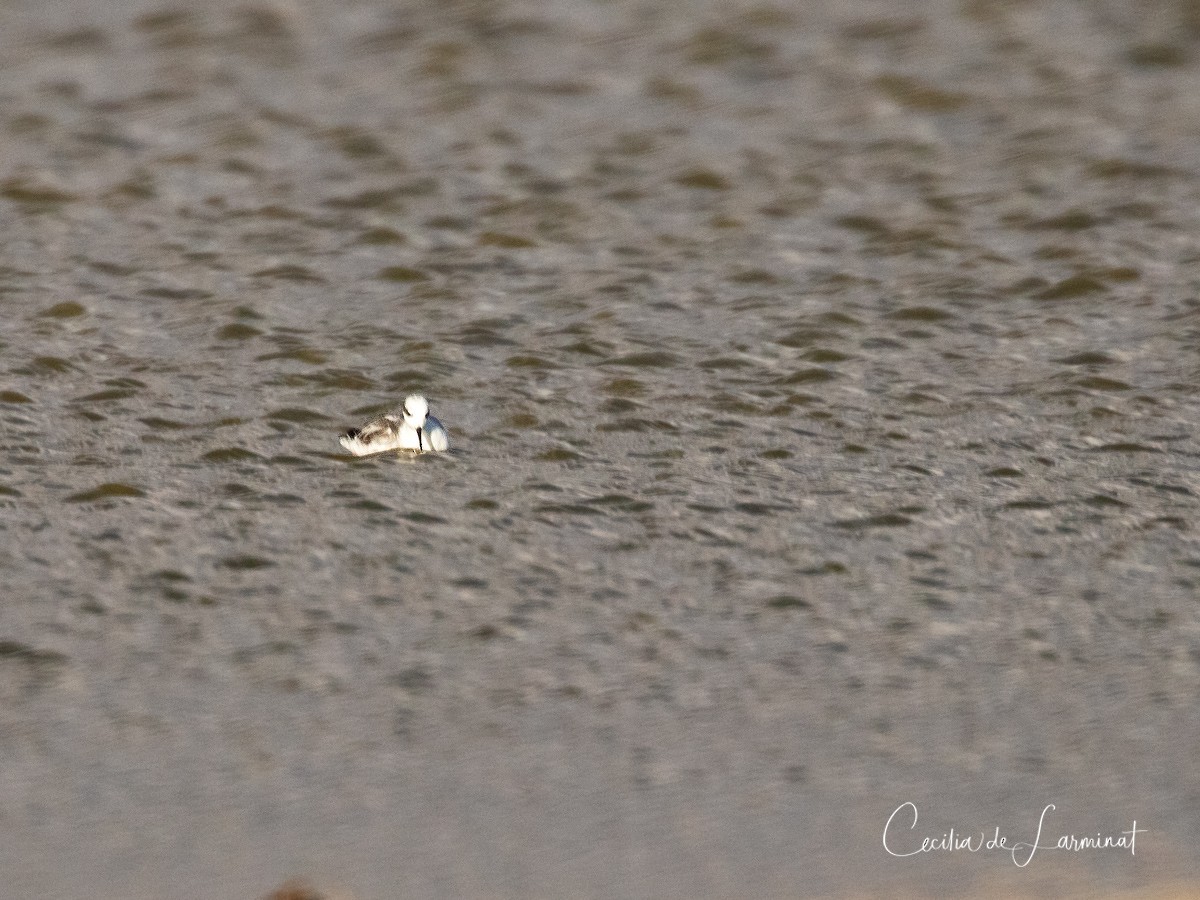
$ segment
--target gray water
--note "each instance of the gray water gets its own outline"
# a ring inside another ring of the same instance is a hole
[[[1200,12],[1189,2],[650,3],[384,2],[17,3],[0,12],[0,577],[0,866],[12,897],[247,898],[301,875],[340,897],[742,897],[1081,893],[1160,886],[1200,875],[1198,495]],[[1023,869],[999,852],[889,857],[880,841],[888,815],[907,800],[921,809],[917,835],[987,831],[1031,840],[1044,806],[1057,805],[1046,834],[1118,834],[1138,821],[1138,851],[1042,852]],[[452,435],[449,455],[351,459],[335,435],[414,393],[423,392]]]

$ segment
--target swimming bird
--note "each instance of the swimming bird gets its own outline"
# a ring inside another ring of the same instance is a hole
[[[419,452],[445,452],[449,446],[447,431],[440,421],[428,413],[428,404],[425,398],[419,395],[410,395],[404,401],[399,414],[388,414],[370,421],[359,428],[352,428],[341,434],[339,439],[342,446],[356,457],[394,450],[411,450]]]

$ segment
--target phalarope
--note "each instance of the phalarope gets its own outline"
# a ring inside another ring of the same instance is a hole
[[[356,457],[394,450],[413,450],[419,452],[446,451],[449,446],[447,430],[438,419],[428,414],[428,404],[425,398],[419,395],[410,395],[405,399],[399,414],[388,414],[370,421],[359,428],[352,428],[341,434],[339,439],[342,446]]]

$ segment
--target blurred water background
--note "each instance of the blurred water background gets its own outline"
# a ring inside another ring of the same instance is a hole
[[[1200,875],[1199,441],[1200,3],[1041,0],[870,2],[228,0],[9,1],[0,12],[0,862],[11,897],[244,898],[300,874],[353,898],[659,897],[948,896],[985,890],[1054,897],[1157,886]],[[1053,836],[1150,829],[1129,852],[1041,853],[1023,870],[998,853],[888,857],[880,841],[888,815],[907,800],[921,809],[916,835],[999,830],[1026,841],[1049,803]],[[449,456],[352,460],[337,447],[337,430],[395,406],[408,392],[426,393],[455,444]]]

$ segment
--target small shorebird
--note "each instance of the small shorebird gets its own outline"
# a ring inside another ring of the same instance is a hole
[[[410,395],[405,399],[399,414],[388,414],[373,420],[358,428],[350,429],[340,435],[340,444],[357,457],[395,450],[411,450],[419,452],[445,451],[449,448],[448,432],[438,419],[428,414],[428,404],[425,398],[419,395]]]

